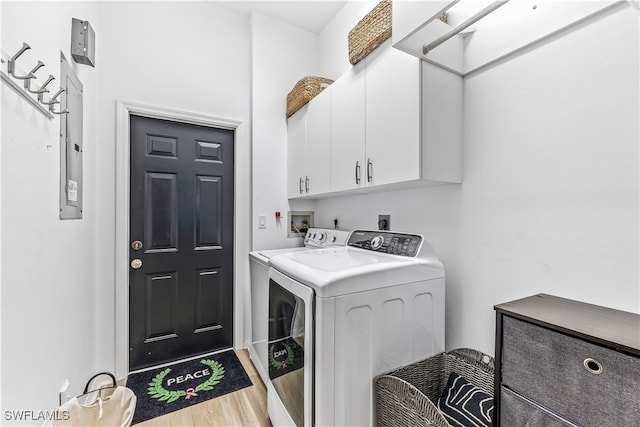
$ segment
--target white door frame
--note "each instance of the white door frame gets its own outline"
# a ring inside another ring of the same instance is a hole
[[[244,347],[244,316],[243,301],[246,296],[246,290],[240,284],[249,283],[249,265],[247,255],[250,249],[251,212],[250,207],[250,154],[246,122],[193,112],[118,100],[116,106],[116,215],[115,258],[115,372],[117,378],[125,378],[129,372],[129,243],[130,149],[130,115],[135,114],[141,116],[193,124],[235,130],[234,181],[234,272],[233,276],[234,290],[234,329],[233,334],[234,348]]]

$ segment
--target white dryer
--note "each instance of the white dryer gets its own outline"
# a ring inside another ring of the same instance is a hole
[[[375,424],[373,377],[379,374],[444,351],[445,276],[443,267],[429,242],[417,234],[357,230],[352,233],[345,247],[332,248],[279,255],[271,258],[269,273],[269,356],[268,411],[273,425],[364,426]]]
[[[250,357],[265,385],[270,381],[267,372],[267,337],[268,289],[268,279],[269,259],[275,256],[283,254],[329,247],[345,246],[350,233],[346,231],[340,230],[317,228],[310,228],[306,234],[304,240],[304,246],[300,247],[254,251],[249,253],[250,265],[251,295],[251,343],[249,349]]]

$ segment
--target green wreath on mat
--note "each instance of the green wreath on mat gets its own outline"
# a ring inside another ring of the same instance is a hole
[[[282,344],[286,351],[287,355],[286,359],[281,362],[275,359],[273,355],[274,351],[274,344],[271,345],[269,351],[269,363],[277,369],[281,369],[285,368],[293,362],[294,358],[294,353],[289,345],[285,342]]]
[[[213,390],[214,386],[220,383],[225,373],[225,369],[221,363],[213,360],[204,359],[199,362],[210,367],[213,372],[208,379],[197,386],[189,392],[189,389],[185,390],[170,391],[163,387],[163,380],[171,371],[170,367],[157,374],[149,384],[148,392],[151,397],[160,401],[165,401],[170,404],[183,396],[188,397],[198,395],[193,392],[204,391],[208,391]]]

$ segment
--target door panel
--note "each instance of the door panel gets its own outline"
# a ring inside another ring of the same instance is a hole
[[[322,194],[330,192],[330,173],[331,151],[330,143],[331,137],[331,87],[329,86],[314,98],[313,101],[307,104],[306,156],[306,174],[308,178],[308,195]]]
[[[287,165],[288,169],[287,182],[287,190],[288,198],[296,198],[304,196],[304,182],[306,166],[305,152],[306,150],[306,118],[307,104],[291,116],[287,121],[288,136],[287,153]]]
[[[223,300],[216,297],[221,293],[224,282],[222,279],[222,273],[220,269],[208,269],[197,272],[197,281],[195,299],[196,328],[194,332],[199,333],[221,328],[221,320],[218,313],[223,312],[224,307],[222,306]]]
[[[142,241],[142,249],[130,248],[130,260],[139,259],[142,267],[135,269],[132,264],[129,277],[130,369],[134,370],[232,346],[233,330],[233,277],[234,131],[141,117],[131,116],[130,241]]]
[[[148,252],[166,251],[168,250],[173,251],[177,250],[177,233],[178,229],[177,206],[177,178],[176,174],[159,173],[145,173],[145,207],[152,207],[144,210],[145,216],[145,224],[144,242],[147,242],[149,248]]]
[[[331,85],[331,113],[330,117],[331,129],[331,174],[330,179],[331,191],[339,191],[363,187],[366,181],[366,177],[363,173],[366,167],[364,163],[365,153],[365,61],[362,61],[347,72]]]
[[[175,159],[177,151],[177,140],[174,138],[170,138],[154,135],[147,135],[147,141],[148,155],[157,156],[170,157]]]
[[[217,249],[221,247],[222,243],[222,193],[223,195],[222,186],[223,181],[222,177],[206,176],[197,176],[196,179],[196,250],[213,249]]]
[[[150,342],[168,338],[174,338],[176,335],[176,319],[175,300],[174,296],[177,291],[177,272],[153,274],[146,276],[146,291],[147,307],[145,323],[146,323],[145,342]]]
[[[368,186],[381,185],[420,179],[420,76],[420,60],[393,47],[382,47],[365,59],[367,68],[366,83],[366,154],[371,163],[368,168],[371,173],[371,181],[367,182]]]

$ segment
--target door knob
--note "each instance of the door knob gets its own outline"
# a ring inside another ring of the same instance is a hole
[[[131,244],[132,249],[138,251],[136,250],[140,250],[142,248],[143,244],[141,241],[137,240],[135,242],[134,240]]]
[[[143,264],[141,260],[139,259],[135,259],[131,261],[131,266],[133,269],[137,269],[141,268],[142,264]]]

